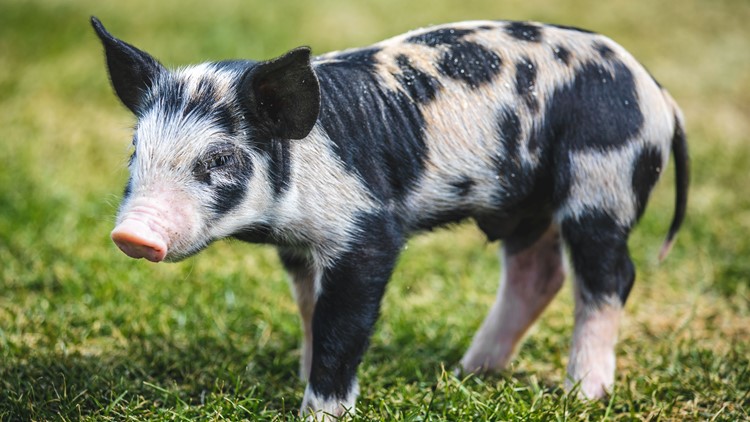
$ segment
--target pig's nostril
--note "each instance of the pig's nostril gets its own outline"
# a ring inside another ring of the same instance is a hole
[[[136,220],[124,220],[111,232],[111,237],[115,244],[127,255],[133,258],[145,258],[150,261],[155,262],[160,262],[165,258],[167,251],[167,245],[163,238],[144,223]]]

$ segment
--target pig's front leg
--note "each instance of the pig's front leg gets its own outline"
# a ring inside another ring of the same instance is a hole
[[[292,249],[279,248],[279,256],[286,270],[291,277],[293,293],[299,309],[302,324],[303,336],[299,375],[303,381],[308,381],[312,363],[313,341],[313,332],[312,328],[317,286],[320,282],[320,276],[316,270],[313,260],[307,253]]]
[[[369,342],[369,338],[379,314],[380,303],[402,244],[402,236],[396,224],[380,219],[370,221],[351,243],[349,250],[324,269],[313,317],[313,355],[309,381],[304,396],[301,412],[317,419],[353,413],[358,391],[356,371]]]

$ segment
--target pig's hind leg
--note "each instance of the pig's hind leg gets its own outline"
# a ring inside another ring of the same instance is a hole
[[[562,233],[569,250],[575,276],[575,325],[568,367],[567,390],[579,383],[579,394],[586,398],[604,398],[614,385],[615,365],[615,347],[622,308],[633,284],[635,276],[635,269],[628,252],[627,243],[628,228],[624,228],[604,213],[600,213],[562,221]]]
[[[535,228],[531,230],[537,232],[538,239],[529,239],[528,232],[504,239],[501,255],[502,263],[502,275],[496,300],[461,361],[462,370],[469,372],[481,372],[499,370],[505,368],[525,333],[560,289],[566,276],[562,255],[558,228],[554,223],[548,226],[540,225],[541,229]]]

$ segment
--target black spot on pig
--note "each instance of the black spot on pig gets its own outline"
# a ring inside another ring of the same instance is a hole
[[[501,185],[496,197],[497,203],[504,208],[518,208],[521,202],[526,200],[532,190],[535,182],[534,178],[536,173],[541,173],[542,169],[534,170],[523,163],[520,152],[520,147],[523,142],[523,130],[520,117],[515,110],[509,107],[504,107],[499,110],[497,120],[497,138],[501,147],[494,158],[498,179]]]
[[[440,86],[439,81],[435,78],[413,66],[407,56],[403,55],[399,55],[396,59],[396,63],[402,73],[396,75],[396,78],[412,99],[421,103],[426,103],[433,100]]]
[[[182,112],[183,116],[194,116],[198,117],[209,116],[217,101],[217,91],[215,87],[209,79],[201,79],[192,93],[184,99],[184,104],[182,108]]]
[[[553,51],[555,58],[566,65],[570,65],[570,55],[571,55],[570,51],[566,48],[561,46],[556,46],[558,47],[554,47]]]
[[[460,42],[450,46],[450,48],[444,52],[438,62],[437,68],[442,74],[451,78],[465,82],[472,88],[476,88],[484,84],[491,82],[496,75],[501,71],[501,59],[497,54],[478,44],[469,42]]]
[[[269,148],[269,154],[271,159],[269,169],[269,179],[273,188],[274,195],[278,196],[288,189],[290,183],[291,173],[291,165],[290,140],[284,139],[280,140],[273,140],[268,144]]]
[[[590,303],[598,298],[606,298],[616,294],[624,305],[631,289],[635,278],[635,270],[627,249],[627,228],[620,227],[615,220],[604,211],[593,210],[585,214],[562,222],[562,234],[568,244],[572,262],[577,277],[581,279],[583,288],[581,292],[584,301]]]
[[[253,169],[250,157],[244,151],[235,151],[235,153],[227,158],[224,165],[219,168],[207,170],[202,162],[196,163],[196,168],[193,173],[197,180],[208,186],[212,193],[211,210],[218,215],[225,214],[238,206],[243,200],[247,193],[248,183],[253,174]]]
[[[498,131],[498,138],[502,147],[502,157],[504,161],[516,163],[520,163],[519,149],[522,133],[521,123],[518,114],[513,110],[509,108],[502,108],[499,113],[497,133]]]
[[[640,219],[645,209],[651,190],[658,179],[661,172],[662,158],[660,151],[655,147],[651,146],[645,148],[640,151],[633,164],[632,186],[636,201],[637,220]]]
[[[614,57],[615,53],[610,47],[602,43],[598,42],[594,44],[594,48],[599,54],[603,59],[609,59],[613,57]]]
[[[256,225],[244,227],[233,234],[232,237],[236,239],[244,242],[260,244],[270,244],[275,242],[278,240],[274,234],[272,229],[270,226],[263,224],[256,224]]]
[[[239,116],[235,113],[232,110],[227,104],[219,104],[215,108],[211,113],[214,123],[220,130],[229,135],[232,136],[236,135],[239,130],[241,122]]]
[[[506,33],[519,40],[530,42],[541,42],[542,36],[542,30],[539,26],[525,22],[509,22],[505,27]]]
[[[239,177],[231,182],[226,182],[219,184],[215,187],[214,195],[211,208],[217,214],[225,214],[227,213],[239,205],[245,197],[247,190],[247,178]]]
[[[131,195],[132,191],[132,178],[129,178],[124,189],[123,194],[123,201],[129,197]]]
[[[441,28],[421,34],[415,35],[407,39],[407,42],[415,44],[419,44],[434,47],[457,44],[461,39],[467,35],[476,32],[472,29]]]
[[[556,142],[560,151],[577,151],[587,149],[605,150],[619,147],[638,134],[644,122],[644,118],[638,105],[638,98],[633,74],[623,63],[616,59],[610,60],[611,70],[599,63],[588,63],[579,68],[570,82],[557,87],[547,100],[541,125],[537,129],[533,142]]]
[[[535,64],[528,58],[525,57],[516,63],[516,91],[523,99],[530,111],[535,113],[538,111],[539,107],[538,101],[535,95],[535,86],[537,73]]]
[[[453,188],[454,188],[454,192],[457,196],[462,197],[468,196],[471,192],[476,183],[474,180],[467,176],[464,176],[450,183]]]
[[[427,152],[424,136],[425,123],[419,106],[403,92],[390,90],[381,84],[373,68],[372,52],[360,52],[355,55],[356,59],[335,60],[319,64],[316,68],[321,90],[321,107],[319,122],[334,144],[334,152],[338,155],[349,171],[358,174],[375,196],[383,201],[402,198],[420,178],[424,169],[424,158]]]

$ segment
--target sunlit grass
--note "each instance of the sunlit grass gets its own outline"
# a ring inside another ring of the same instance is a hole
[[[382,316],[359,374],[363,392],[357,409],[363,420],[462,420],[699,419],[738,420],[750,418],[750,260],[750,119],[750,2],[729,0],[669,2],[522,1],[342,2],[243,1],[79,2],[5,0],[0,8],[0,420],[243,419],[295,419],[304,386],[296,377],[300,329],[286,278],[271,248],[224,241],[182,264],[158,265],[126,259],[108,239],[126,172],[127,148],[133,119],[110,92],[100,47],[87,22],[94,13],[117,35],[153,53],[167,65],[235,57],[267,58],[304,43],[321,52],[366,44],[423,25],[466,19],[535,19],[585,27],[608,34],[632,51],[671,92],[686,112],[692,155],[693,182],[688,219],[669,260],[661,264],[655,259],[671,218],[673,199],[671,167],[653,195],[650,208],[629,243],[639,271],[620,334],[617,388],[609,401],[585,403],[560,391],[572,328],[572,303],[569,284],[541,318],[508,371],[498,376],[456,378],[452,372],[491,303],[500,277],[495,247],[470,225],[415,238],[404,252],[385,298]]]

